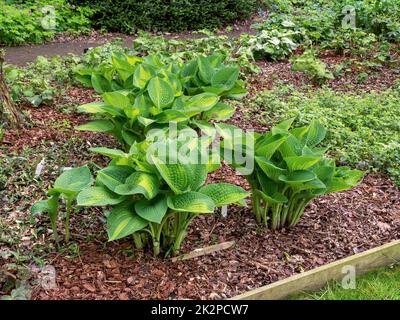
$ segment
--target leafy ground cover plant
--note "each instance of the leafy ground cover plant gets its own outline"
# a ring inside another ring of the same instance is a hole
[[[53,100],[54,96],[61,85],[71,85],[73,82],[73,68],[78,65],[81,60],[78,56],[70,55],[63,58],[56,56],[50,59],[40,56],[33,62],[22,68],[11,65],[6,65],[4,69],[7,82],[11,90],[11,96],[15,102],[26,101],[36,107],[42,104],[50,104]]]
[[[326,64],[317,58],[314,51],[310,50],[305,52],[300,56],[291,58],[292,66],[292,70],[297,71],[304,72],[306,76],[310,78],[314,82],[312,83],[321,84],[329,80],[334,79],[333,74],[327,68]]]
[[[129,55],[112,55],[112,65],[108,65],[96,70],[81,70],[79,80],[89,86],[93,86],[101,94],[104,102],[87,104],[79,107],[79,111],[95,115],[98,119],[87,124],[80,126],[78,130],[85,130],[110,133],[127,148],[134,142],[144,140],[146,132],[152,129],[166,127],[171,122],[181,124],[196,123],[190,120],[222,120],[230,117],[235,109],[231,106],[219,101],[226,98],[241,98],[247,93],[243,86],[243,82],[239,79],[239,66],[227,66],[221,63],[222,56],[217,55],[206,57],[202,56],[185,64],[164,64],[158,56],[147,56],[143,58]]]
[[[0,44],[11,45],[17,45],[27,43],[40,43],[51,38],[58,32],[85,32],[89,30],[91,24],[88,18],[93,11],[88,7],[74,7],[66,1],[62,0],[50,1],[46,0],[30,1],[21,1],[15,0],[7,1],[1,0],[0,5],[1,9],[0,14]]]
[[[256,138],[254,149],[255,168],[252,174],[246,176],[252,190],[252,206],[257,222],[265,225],[272,229],[295,226],[301,218],[305,208],[314,198],[329,193],[343,191],[351,188],[358,184],[364,173],[358,170],[352,170],[347,167],[336,167],[335,160],[324,156],[326,149],[317,147],[325,137],[326,129],[316,120],[312,121],[310,125],[291,129],[294,117],[276,125],[268,133],[260,135]],[[239,171],[241,167],[235,166]],[[235,143],[234,147],[239,144]]]
[[[304,48],[308,48],[310,44],[314,45],[320,45],[324,48],[332,48],[340,52],[350,52],[359,55],[365,55],[374,42],[385,40],[396,42],[399,40],[400,28],[399,14],[400,6],[397,0],[379,1],[358,0],[328,1],[311,1],[291,2],[267,3],[271,10],[266,20],[253,26],[260,32],[265,31],[293,32],[297,33],[293,40]],[[343,23],[348,18],[349,12],[343,9],[347,7],[354,8],[354,25],[343,27]]]
[[[260,123],[264,125],[276,124],[282,118],[296,117],[295,124],[300,126],[309,124],[313,119],[318,119],[328,131],[325,140],[321,142],[321,146],[330,148],[329,153],[340,162],[353,164],[364,170],[379,171],[389,174],[396,183],[400,184],[400,143],[400,135],[398,105],[400,94],[398,85],[381,93],[358,93],[354,92],[340,93],[326,88],[315,90],[299,91],[290,86],[280,85],[269,91],[265,91],[258,94],[247,103],[245,103],[246,109],[244,113],[257,118]]]

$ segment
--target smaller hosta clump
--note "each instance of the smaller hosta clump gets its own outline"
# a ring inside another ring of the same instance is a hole
[[[242,45],[242,50],[249,50],[253,52],[253,55],[256,60],[261,59],[267,59],[275,61],[283,59],[291,54],[295,50],[299,47],[295,40],[300,34],[296,31],[288,30],[284,31],[274,30],[262,30],[255,36],[249,35],[245,35],[241,37]]]
[[[327,68],[326,64],[317,58],[315,54],[312,50],[309,50],[300,56],[291,59],[292,65],[292,70],[295,71],[304,72],[306,76],[310,78],[313,83],[318,84],[322,84],[329,80],[335,79],[333,75]]]
[[[307,205],[315,198],[329,193],[342,191],[355,187],[363,176],[362,172],[358,170],[352,170],[347,167],[336,167],[335,161],[324,156],[326,149],[316,147],[325,138],[326,130],[318,121],[312,121],[309,126],[290,129],[293,119],[289,119],[272,128],[270,132],[257,136],[254,149],[255,167],[253,173],[246,176],[252,190],[252,206],[257,222],[265,225],[272,229],[287,227],[292,227],[298,223]],[[239,166],[234,166],[239,170]]]
[[[87,166],[75,168],[63,172],[56,180],[53,187],[48,190],[49,198],[38,202],[33,205],[31,210],[33,214],[48,213],[52,226],[54,237],[58,243],[59,239],[57,229],[57,222],[59,215],[59,206],[60,198],[64,199],[66,205],[65,228],[65,241],[68,242],[70,238],[70,217],[73,205],[79,192],[89,186],[93,183],[93,178],[89,169]]]
[[[171,253],[175,254],[179,251],[188,229],[193,219],[200,215],[213,213],[217,207],[225,206],[231,204],[246,204],[243,200],[249,193],[237,186],[225,183],[205,185],[208,173],[214,167],[207,164],[185,164],[178,161],[163,160],[154,155],[148,156],[147,151],[147,141],[133,145],[129,153],[125,153],[119,150],[100,148],[92,149],[94,151],[113,158],[109,166],[99,171],[97,175],[95,186],[91,186],[81,191],[76,199],[79,206],[90,206],[112,207],[111,211],[107,215],[107,230],[110,241],[132,236],[137,248],[142,248],[148,243],[152,244],[155,257],[162,252],[167,255]]]

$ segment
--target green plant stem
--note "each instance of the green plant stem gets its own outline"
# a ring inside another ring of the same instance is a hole
[[[65,229],[65,242],[68,243],[70,239],[70,216],[72,209],[72,204],[73,200],[71,199],[67,199],[66,202],[66,212]]]
[[[143,249],[144,246],[141,235],[140,233],[134,233],[132,236],[134,241],[135,247],[138,249]]]
[[[188,213],[184,213],[185,215],[186,216],[182,217],[184,219],[180,219],[181,223],[179,227],[179,231],[174,240],[173,248],[172,250],[174,255],[176,255],[180,250],[182,243],[185,238],[187,233],[187,229],[192,221],[197,215],[195,214]]]
[[[256,222],[260,224],[262,222],[261,220],[260,209],[259,202],[259,198],[254,192],[252,198],[252,205],[254,214],[255,212],[256,218]]]

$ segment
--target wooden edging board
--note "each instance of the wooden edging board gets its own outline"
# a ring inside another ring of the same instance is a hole
[[[348,257],[308,271],[276,282],[266,286],[261,287],[231,298],[228,300],[276,300],[285,298],[305,290],[317,290],[325,286],[328,281],[341,281],[349,272],[349,270],[354,270],[357,276],[374,269],[387,266],[396,263],[400,262],[400,239],[392,242]]]

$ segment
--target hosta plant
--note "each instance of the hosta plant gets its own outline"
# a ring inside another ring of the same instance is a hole
[[[275,61],[283,59],[297,49],[298,45],[295,40],[298,36],[298,32],[290,30],[285,31],[273,30],[261,30],[256,36],[248,35],[242,37],[241,39],[243,44],[241,50],[251,50],[253,53],[255,59],[269,59]]]
[[[334,160],[324,156],[326,150],[318,147],[319,143],[325,138],[326,130],[318,121],[314,120],[307,126],[290,129],[293,119],[289,119],[275,126],[267,133],[258,136],[255,141],[254,150],[248,150],[254,154],[255,165],[254,172],[245,176],[252,188],[252,206],[257,222],[265,225],[272,229],[287,227],[292,227],[298,223],[307,205],[315,198],[329,193],[347,190],[357,185],[364,174],[360,171],[351,169],[347,167],[337,167]],[[240,171],[240,167],[235,166]]]
[[[186,64],[165,64],[156,56],[148,56],[144,58],[120,54],[113,56],[113,63],[100,73],[87,72],[91,75],[82,76],[81,81],[93,86],[102,95],[103,101],[87,104],[80,106],[79,110],[93,115],[97,119],[78,128],[84,130],[110,133],[128,149],[135,141],[143,141],[147,132],[152,129],[166,127],[170,122],[193,125],[192,120],[223,120],[229,118],[234,111],[233,107],[220,101],[227,98],[240,98],[246,94],[242,81],[238,80],[239,70],[238,66],[226,66],[221,63],[221,56],[199,57]]]
[[[244,204],[243,200],[249,193],[237,186],[225,183],[205,185],[208,173],[212,167],[207,164],[194,164],[162,159],[156,154],[148,154],[148,141],[133,144],[129,154],[119,150],[103,148],[96,148],[92,150],[112,158],[109,166],[97,172],[95,185],[82,190],[77,197],[78,206],[98,206],[112,209],[107,214],[107,233],[110,241],[132,236],[136,247],[140,248],[151,242],[154,255],[165,254],[176,254],[180,249],[182,242],[185,238],[188,228],[193,219],[202,214],[212,214],[217,207],[225,206],[233,203]]]
[[[326,64],[316,57],[315,51],[311,50],[307,50],[300,56],[294,57],[291,59],[292,65],[292,70],[297,71],[304,72],[306,76],[310,78],[314,84],[322,84],[329,80],[335,79],[333,75],[327,68]]]
[[[31,210],[33,214],[48,213],[51,223],[53,234],[57,242],[59,242],[59,238],[57,230],[57,222],[59,215],[59,203],[62,198],[65,202],[66,211],[65,220],[65,241],[68,242],[70,238],[70,216],[72,212],[74,203],[79,192],[89,186],[93,183],[93,178],[89,169],[86,165],[82,167],[74,168],[63,172],[56,180],[53,187],[48,190],[49,198],[38,202],[33,205]]]

